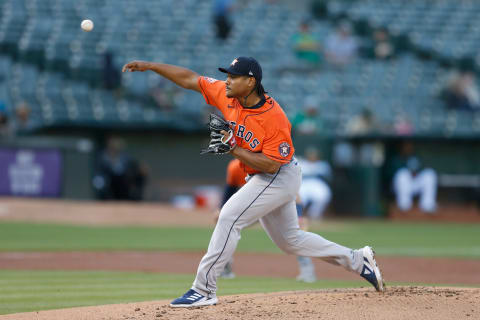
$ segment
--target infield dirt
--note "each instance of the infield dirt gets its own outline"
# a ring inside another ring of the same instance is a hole
[[[192,309],[176,309],[168,307],[168,301],[157,301],[65,309],[25,313],[4,316],[0,316],[1,320],[51,320],[70,319],[74,320],[109,319],[129,319],[133,320],[164,319],[174,320],[181,319],[254,319],[270,320],[311,319],[333,319],[340,320],[363,319],[373,320],[388,319],[433,319],[440,320],[463,319],[478,319],[480,315],[480,308],[478,302],[480,298],[480,289],[463,289],[419,287],[398,287],[389,289],[385,294],[379,294],[371,290],[361,289],[341,289],[292,292],[283,292],[264,294],[237,295],[221,297],[219,305]]]

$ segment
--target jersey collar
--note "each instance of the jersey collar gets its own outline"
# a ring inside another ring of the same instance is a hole
[[[258,109],[262,107],[265,103],[267,98],[266,98],[264,94],[263,96],[257,104],[253,106],[249,107],[244,107],[242,106],[243,109]]]

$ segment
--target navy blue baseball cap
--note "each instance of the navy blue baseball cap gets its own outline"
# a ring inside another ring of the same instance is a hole
[[[239,57],[234,59],[228,68],[219,68],[219,71],[230,74],[235,75],[248,76],[253,77],[256,79],[258,86],[261,82],[262,78],[262,69],[260,65],[254,58],[250,57]]]

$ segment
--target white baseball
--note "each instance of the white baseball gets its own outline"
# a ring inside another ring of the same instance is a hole
[[[81,27],[84,31],[88,32],[92,30],[94,28],[94,24],[91,20],[87,19],[81,22]]]

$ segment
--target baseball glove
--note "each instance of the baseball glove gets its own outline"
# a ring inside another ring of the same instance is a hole
[[[215,114],[210,114],[209,126],[211,139],[208,148],[201,151],[201,154],[211,153],[218,154],[225,154],[231,151],[236,145],[236,143],[233,131],[227,121],[221,117]],[[222,130],[227,132],[229,136],[224,136],[221,132]]]

